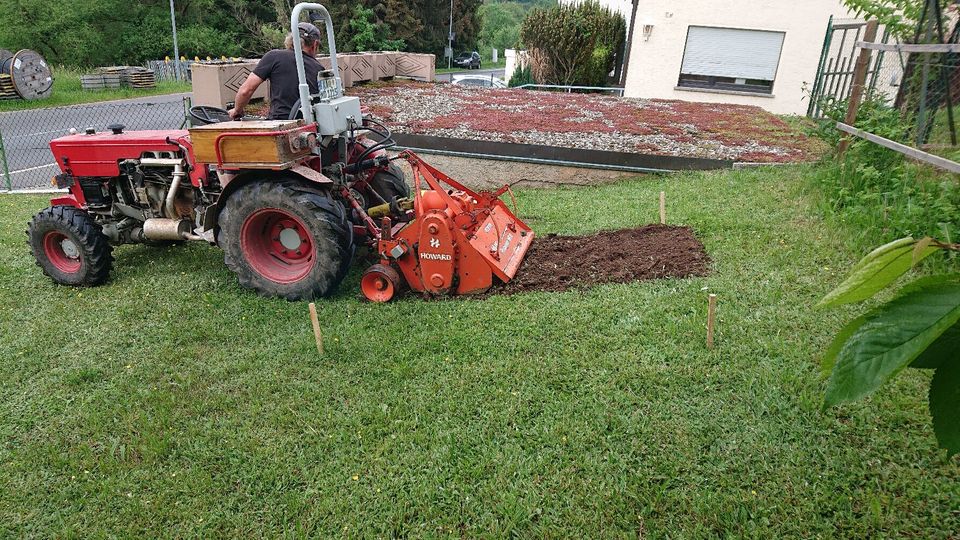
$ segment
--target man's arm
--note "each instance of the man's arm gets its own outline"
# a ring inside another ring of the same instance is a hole
[[[228,111],[229,116],[234,119],[238,119],[243,116],[245,107],[249,102],[252,96],[264,79],[254,73],[250,73],[248,77],[239,89],[236,96],[234,108]]]

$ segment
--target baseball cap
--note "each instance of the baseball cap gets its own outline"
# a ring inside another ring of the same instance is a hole
[[[318,41],[321,36],[319,29],[314,25],[308,22],[301,22],[298,24],[299,34],[302,39],[312,42]]]

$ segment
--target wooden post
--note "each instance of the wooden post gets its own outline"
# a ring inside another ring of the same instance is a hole
[[[855,66],[853,79],[848,108],[844,123],[848,125],[855,125],[856,119],[863,95],[867,72],[869,65],[872,51],[866,48],[861,48],[860,53]],[[867,22],[863,42],[875,42],[878,28],[878,20],[871,20]],[[849,147],[850,141],[849,136],[844,136],[841,140],[838,147],[838,159],[842,157]]]
[[[716,309],[716,294],[709,294],[708,307],[707,336],[707,345],[710,350],[714,348],[715,311]]]
[[[322,337],[315,304],[311,302],[309,305],[309,311],[316,342],[317,349],[319,354],[323,356],[324,352]]]
[[[660,223],[664,225],[666,224],[666,217],[665,196],[665,192],[661,190],[659,199],[660,219]]]

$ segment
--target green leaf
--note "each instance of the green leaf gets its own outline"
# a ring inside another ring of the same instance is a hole
[[[960,452],[960,361],[955,356],[951,361],[943,363],[934,373],[929,392],[929,406],[932,419],[933,428],[940,447],[946,449],[949,457]]]
[[[857,328],[842,347],[827,386],[825,401],[825,407],[857,399],[872,392],[908,365],[960,319],[960,284],[955,275],[919,280],[907,288],[909,292],[867,313],[863,324]]]
[[[854,267],[850,276],[818,303],[818,307],[834,306],[862,301],[869,298],[893,282],[908,271],[921,260],[938,250],[938,247],[927,244],[917,249],[917,241],[908,237],[887,244],[876,249],[865,257]]]
[[[821,369],[822,373],[827,374],[833,370],[837,357],[851,335],[863,325],[867,321],[866,316],[860,316],[847,324],[841,329],[825,353],[821,363]]]
[[[934,369],[939,367],[946,359],[960,357],[960,324],[955,324],[945,332],[910,364],[910,367],[924,369]]]

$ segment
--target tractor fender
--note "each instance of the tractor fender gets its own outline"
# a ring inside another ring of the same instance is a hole
[[[299,163],[289,169],[277,171],[273,170],[245,170],[236,175],[225,185],[221,194],[216,203],[206,209],[203,218],[203,230],[214,230],[215,236],[219,232],[218,217],[227,200],[238,190],[248,184],[255,182],[263,182],[285,180],[301,180],[307,185],[315,185],[319,187],[328,187],[334,184],[332,180],[320,172]]]
[[[69,206],[81,209],[84,207],[77,199],[74,195],[70,194],[60,197],[52,198],[50,202],[50,206]]]

